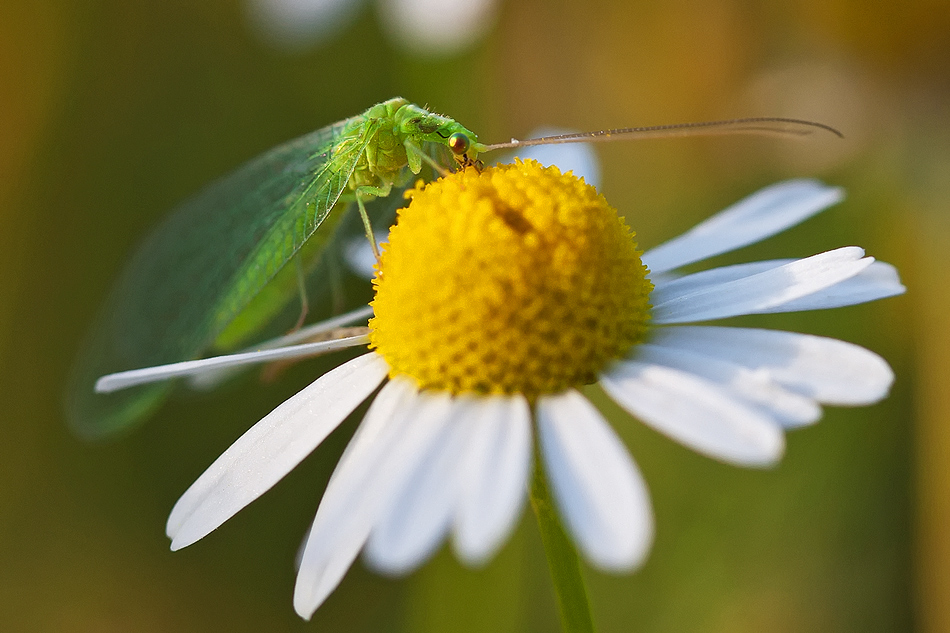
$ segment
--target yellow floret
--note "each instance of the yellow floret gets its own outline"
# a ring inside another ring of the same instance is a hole
[[[648,317],[650,284],[631,230],[595,189],[571,174],[561,174],[557,167],[544,168],[533,160],[481,170],[468,168],[416,190],[408,207],[402,210],[383,250],[376,280],[375,317],[370,321],[372,346],[388,361],[392,375],[409,375],[423,388],[462,393],[521,393],[531,398],[596,381],[596,374],[642,339]]]

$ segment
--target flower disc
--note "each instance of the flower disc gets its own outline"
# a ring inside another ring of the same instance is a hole
[[[409,375],[423,388],[462,393],[521,393],[531,398],[592,382],[599,371],[642,339],[648,321],[650,284],[631,230],[596,190],[571,174],[530,161],[480,170],[469,167],[414,191],[411,204],[402,211],[381,256],[373,305],[376,317],[370,321],[372,346],[386,359],[393,375]]]

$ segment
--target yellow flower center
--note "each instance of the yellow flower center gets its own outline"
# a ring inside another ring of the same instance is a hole
[[[382,254],[375,285],[374,317],[370,322],[371,344],[388,362],[392,376],[409,375],[421,388],[476,393],[523,393],[531,399],[595,381],[597,373],[639,341],[645,332],[651,287],[630,229],[603,197],[581,179],[529,160],[478,171],[470,167],[414,191],[410,205],[402,210]]]

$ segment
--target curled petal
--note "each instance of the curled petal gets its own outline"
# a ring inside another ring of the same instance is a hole
[[[653,321],[657,324],[683,323],[724,318],[767,311],[833,286],[858,274],[873,263],[873,258],[863,258],[864,251],[857,247],[844,247],[727,282],[697,285],[691,284],[689,276],[655,290],[651,296]]]
[[[821,417],[821,408],[815,400],[789,390],[781,385],[766,371],[749,369],[733,362],[696,353],[689,349],[653,344],[642,344],[637,349],[632,359],[678,369],[718,384],[732,396],[766,413],[785,428],[798,427],[816,422]]]
[[[719,385],[687,372],[660,365],[635,361],[624,361],[617,363],[601,377],[601,385],[618,404],[647,424],[697,451],[726,462],[744,466],[768,466],[778,462],[784,450],[784,435],[781,427],[766,414],[734,397]]]
[[[895,376],[887,363],[878,355],[854,344],[830,338],[774,330],[705,326],[682,326],[658,329],[653,336],[654,343],[733,362],[749,369],[766,371],[771,378],[788,389],[826,404],[853,406],[872,404],[886,397]]]

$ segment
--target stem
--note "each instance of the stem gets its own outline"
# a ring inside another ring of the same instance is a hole
[[[578,557],[573,545],[564,531],[552,502],[545,480],[544,471],[539,451],[535,448],[535,466],[530,495],[531,503],[536,517],[556,592],[562,625],[565,633],[593,633],[594,629],[586,590],[582,576]]]

